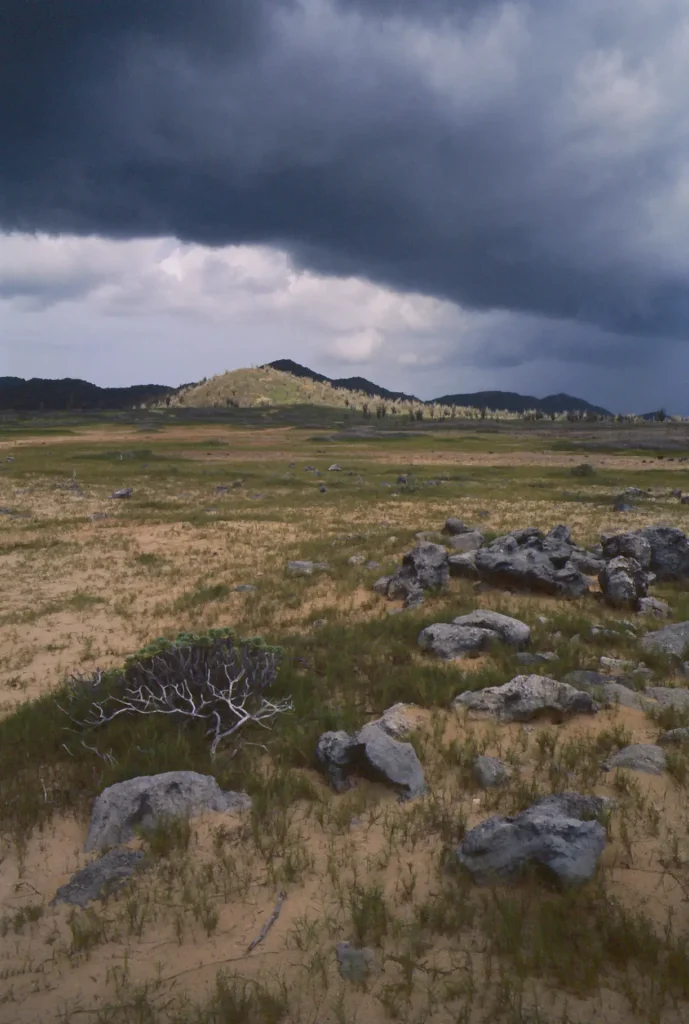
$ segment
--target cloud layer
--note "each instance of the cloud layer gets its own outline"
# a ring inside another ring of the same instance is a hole
[[[173,260],[203,260],[203,310],[212,317],[212,251],[201,247],[219,247],[217,283],[229,274],[227,252],[272,250],[276,265],[287,260],[301,288],[327,276],[379,284],[378,294],[402,310],[409,294],[456,305],[456,318],[480,344],[467,343],[467,331],[427,322],[420,333],[436,330],[439,358],[491,367],[522,366],[546,358],[606,368],[624,352],[640,371],[654,349],[658,368],[689,335],[689,106],[689,8],[684,0],[589,0],[574,5],[537,0],[239,0],[5,0],[0,11],[0,94],[3,98],[3,155],[0,161],[0,228],[13,232],[146,240],[149,272],[167,274],[155,245],[169,248]],[[117,271],[103,251],[85,261],[81,282],[67,279],[45,245],[49,264],[12,268],[0,280],[0,299],[22,294],[26,305],[50,307],[65,288],[93,297]],[[385,352],[385,339],[414,333],[355,316],[339,333],[352,344],[327,336],[324,351],[363,362]],[[259,284],[246,263],[239,270],[258,310],[272,273],[263,259]],[[422,362],[427,346],[406,350],[400,341],[399,365]],[[164,309],[179,312],[175,288],[169,287]],[[137,302],[133,281],[126,302]]]

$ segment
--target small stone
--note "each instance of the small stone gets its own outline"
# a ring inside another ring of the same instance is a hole
[[[125,499],[130,498],[133,492],[133,488],[126,488],[117,490],[110,495],[111,499]]]
[[[336,947],[336,953],[341,977],[346,980],[358,983],[363,983],[373,968],[375,959],[373,950],[367,947],[358,948],[347,942],[339,942]]]
[[[296,560],[288,562],[287,567],[288,574],[292,576],[312,576],[317,571],[325,571],[329,569],[328,563],[319,563],[308,561],[302,561]]]
[[[620,671],[622,672],[634,669],[634,663],[630,661],[606,656],[601,656],[600,661],[600,665],[612,672]]]
[[[255,592],[258,588],[254,585],[246,584],[242,584],[232,588],[234,592],[239,593],[244,593]]]
[[[519,663],[526,666],[540,664],[558,660],[558,656],[553,652],[518,652],[516,658]]]
[[[639,614],[650,615],[660,618],[667,618],[670,614],[670,607],[668,603],[659,599],[652,597],[642,597],[638,603],[638,610]]]
[[[331,472],[342,472],[341,468],[338,464],[334,464],[329,467],[328,471]]]
[[[504,784],[508,781],[511,773],[507,766],[504,762],[497,758],[485,755],[480,755],[475,759],[473,767],[474,776],[477,782],[484,788],[494,788]]]
[[[689,727],[680,727],[665,732],[658,740],[658,744],[667,745],[674,745],[688,743],[689,745]]]
[[[666,766],[666,755],[660,746],[649,744],[633,744],[623,748],[609,758],[604,763],[602,767],[604,771],[610,771],[616,768],[623,768],[658,775],[662,774]]]
[[[356,554],[349,557],[348,562],[349,566],[359,566],[363,565],[366,561],[366,556],[361,554]]]

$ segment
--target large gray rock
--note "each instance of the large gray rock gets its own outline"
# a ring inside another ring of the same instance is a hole
[[[648,575],[635,559],[622,556],[617,556],[606,563],[599,575],[599,583],[606,602],[611,606],[620,608],[624,607],[637,608],[639,600],[647,595],[648,585]]]
[[[492,756],[480,755],[474,760],[473,769],[474,776],[479,785],[485,788],[495,788],[504,784],[510,779],[510,770],[506,764],[501,760]]]
[[[464,626],[477,627],[490,630],[498,635],[503,642],[511,646],[520,647],[526,646],[530,642],[531,636],[531,631],[528,625],[517,619],[491,610],[476,609],[465,615],[453,619],[453,626]]]
[[[358,746],[356,738],[343,731],[331,731],[321,734],[316,747],[316,758],[321,768],[327,776],[335,792],[342,792],[349,788],[348,774],[352,767],[357,756]]]
[[[665,708],[672,708],[679,711],[689,710],[689,690],[684,688],[673,687],[647,686],[644,691],[643,696],[649,697]]]
[[[590,694],[548,677],[536,675],[520,675],[501,686],[485,688],[477,691],[468,691],[457,696],[452,703],[455,708],[465,708],[472,713],[492,715],[503,721],[528,721],[548,714],[560,719],[576,714],[594,714],[599,709]]]
[[[324,733],[319,739],[316,750],[316,758],[336,791],[340,792],[349,787],[350,774],[357,773],[388,782],[409,799],[425,791],[425,779],[422,767],[412,745],[406,742],[401,742],[391,736],[381,722],[371,722],[353,736],[342,731]]]
[[[403,556],[402,569],[408,575],[413,577],[422,589],[434,590],[444,588],[448,583],[449,577],[448,554],[442,545],[426,542],[421,542]]]
[[[588,591],[588,583],[584,575],[569,561],[559,568],[555,565],[547,553],[536,548],[516,547],[512,550],[491,546],[477,551],[475,562],[479,577],[495,585],[508,586],[564,597],[579,597]]]
[[[593,877],[598,861],[606,842],[605,828],[595,819],[605,807],[605,802],[599,797],[585,797],[575,793],[564,793],[545,798],[515,817],[493,817],[483,822],[466,835],[455,853],[458,863],[469,872],[479,885],[498,879],[512,879],[530,865],[539,865],[549,871],[564,885],[580,884]]]
[[[436,623],[428,626],[419,633],[418,644],[424,650],[446,660],[460,659],[468,655],[485,649],[491,641],[498,642],[500,638],[494,631],[482,628],[443,623]]]
[[[666,766],[666,756],[664,751],[660,746],[649,744],[632,744],[618,751],[606,760],[602,766],[604,771],[610,771],[617,768],[621,768],[658,775],[662,774]]]
[[[410,798],[420,795],[426,788],[424,773],[413,746],[409,743],[395,740],[374,721],[363,727],[357,735],[357,741],[363,748],[363,755],[374,774],[380,775]]]
[[[682,658],[689,649],[689,621],[669,625],[660,630],[647,633],[641,640],[641,645],[644,650],[652,650],[659,651],[665,654]]]
[[[69,882],[59,888],[52,903],[68,903],[84,908],[91,900],[101,900],[117,891],[142,865],[146,855],[142,851],[123,849],[113,849],[74,874]]]
[[[448,560],[450,576],[454,577],[474,579],[478,579],[478,573],[475,562],[475,550],[460,554],[450,555]]]
[[[638,532],[627,532],[616,534],[605,534],[600,537],[604,560],[610,560],[622,556],[626,558],[633,558],[644,569],[649,569],[651,564],[651,546],[648,540]]]
[[[455,550],[459,552],[465,552],[478,550],[483,543],[484,535],[478,531],[468,531],[468,532],[451,536],[450,541],[450,546]]]
[[[639,694],[617,679],[613,681],[610,677],[594,671],[584,670],[574,670],[564,676],[562,681],[580,690],[589,692],[597,702],[610,706],[620,705],[626,707],[641,709],[643,704]]]
[[[683,580],[689,577],[689,541],[683,532],[679,528],[663,526],[656,526],[642,529],[638,532],[649,542],[651,549],[650,569],[654,572],[659,581]]]
[[[245,793],[223,792],[213,777],[189,771],[174,771],[152,776],[142,776],[107,787],[94,802],[85,850],[104,849],[125,843],[134,836],[136,827],[153,828],[162,818],[189,817],[208,811],[229,812],[245,809],[251,806],[251,799]]]

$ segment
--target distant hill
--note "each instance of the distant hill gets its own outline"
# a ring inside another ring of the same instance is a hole
[[[589,412],[604,416],[612,416],[609,411],[591,404],[584,400],[562,393],[539,399],[533,396],[525,396],[518,393],[502,391],[486,391],[474,393],[445,395],[435,400],[437,404],[451,405],[498,410],[520,413],[535,409],[544,413]]]
[[[174,392],[173,388],[161,385],[138,385],[120,388],[103,388],[80,379],[65,378],[56,380],[37,378],[27,380],[17,377],[0,377],[0,410],[29,411],[43,410],[50,411],[71,410],[85,410],[131,408],[145,402],[157,401]]]
[[[395,392],[375,384],[363,377],[339,378],[329,378],[289,359],[281,359],[265,365],[300,378],[310,379],[322,383],[329,383],[332,387],[368,395],[372,397],[379,397],[392,401],[421,401],[415,396],[400,392]]]
[[[321,375],[312,374],[308,369],[287,361],[282,362],[296,368],[298,372],[280,370],[270,365],[254,368],[240,369],[220,374],[189,388],[182,389],[170,398],[170,404],[197,407],[260,407],[300,405],[312,405],[344,408],[348,405],[361,407],[372,398],[371,394],[336,387],[336,383]]]

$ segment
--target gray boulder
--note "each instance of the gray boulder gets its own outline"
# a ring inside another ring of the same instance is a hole
[[[162,819],[174,817],[190,817],[206,811],[229,812],[245,809],[251,806],[251,798],[243,793],[222,791],[213,777],[189,771],[174,771],[152,776],[142,776],[109,786],[99,795],[94,803],[85,850],[105,849],[125,843],[134,836],[136,827],[151,828]]]
[[[334,464],[329,467],[328,471],[331,472],[341,472],[341,468],[338,464]]]
[[[658,744],[665,745],[674,745],[689,744],[689,727],[680,727],[665,732],[658,740]]]
[[[546,552],[533,548],[502,549],[492,546],[479,549],[476,554],[475,563],[480,578],[495,585],[520,588],[563,597],[579,597],[588,591],[588,584],[584,575],[569,561],[560,568],[555,566]]]
[[[574,793],[563,793],[542,799],[515,817],[498,816],[488,819],[467,833],[456,852],[457,862],[469,872],[478,884],[517,877],[528,865],[538,865],[548,870],[562,883],[569,885],[580,884],[592,878],[606,842],[605,828],[595,819],[606,806],[602,798],[587,797]]]
[[[472,528],[467,526],[459,519],[455,517],[451,517],[446,520],[443,532],[444,532],[452,536],[464,534],[472,531]]]
[[[501,760],[497,758],[485,755],[480,755],[476,757],[473,766],[473,773],[476,780],[481,787],[486,788],[494,788],[505,784],[510,778],[510,770],[506,764]]]
[[[318,571],[325,571],[329,569],[328,563],[322,563],[303,560],[295,560],[287,562],[287,573],[292,576],[311,576]]]
[[[403,791],[406,797],[411,798],[422,794],[426,787],[424,773],[413,746],[409,743],[399,741],[393,738],[376,723],[372,722],[362,728],[357,735],[357,741],[363,748],[363,755],[374,774],[381,776],[395,787]]]
[[[117,490],[110,495],[111,499],[126,499],[131,497],[134,490],[130,487]]]
[[[342,792],[349,788],[348,774],[355,762],[358,750],[358,744],[356,738],[343,731],[331,731],[321,734],[316,747],[316,758],[321,768],[327,776],[335,792]]]
[[[320,767],[324,770],[335,790],[341,792],[350,786],[350,774],[358,772],[376,780],[384,780],[400,790],[407,799],[416,796],[425,790],[425,780],[423,770],[412,744],[396,740],[377,722],[371,722],[353,736],[342,731],[324,733],[319,739],[316,750],[316,757]]]
[[[659,581],[683,580],[689,577],[689,541],[683,532],[676,527],[656,526],[642,529],[638,532],[649,542],[651,549],[650,569],[654,572]]]
[[[649,569],[651,564],[651,546],[649,540],[635,531],[615,534],[605,534],[601,536],[601,543],[604,560],[610,560],[622,556],[626,558],[633,558],[644,569]]]
[[[450,555],[448,561],[450,576],[454,577],[474,579],[478,578],[478,571],[475,562],[475,550],[460,554]]]
[[[483,628],[495,632],[503,642],[511,646],[520,647],[526,646],[530,642],[531,636],[531,631],[528,625],[517,619],[497,612],[488,610],[477,609],[468,614],[453,619],[453,626],[466,626]]]
[[[141,867],[146,855],[142,851],[123,849],[113,849],[74,874],[69,882],[59,888],[51,903],[67,903],[84,908],[91,900],[101,900],[111,895],[124,885],[129,878]]]
[[[611,606],[620,608],[624,607],[637,608],[639,599],[647,596],[648,582],[648,575],[635,559],[622,556],[617,556],[606,563],[598,578],[605,601]]]
[[[477,627],[463,626],[444,623],[437,623],[424,628],[419,634],[417,642],[422,649],[445,660],[461,659],[469,654],[485,649],[491,641],[499,641],[498,634],[491,630]]]
[[[604,560],[599,558],[591,552],[585,551],[579,551],[575,549],[571,553],[570,558],[571,564],[585,576],[598,576],[605,564]]]
[[[668,603],[654,597],[643,597],[639,600],[637,609],[640,614],[652,616],[659,618],[668,618],[670,615],[670,607]]]
[[[479,549],[483,543],[484,535],[478,531],[470,531],[464,533],[451,536],[449,543],[452,548],[457,551],[462,552],[474,551]]]
[[[647,633],[641,640],[641,645],[644,650],[655,650],[681,659],[689,649],[689,621],[669,625],[660,630]]]
[[[473,713],[491,715],[503,721],[529,721],[545,715],[553,716],[559,720],[575,714],[592,714],[597,712],[598,707],[589,693],[545,676],[531,675],[519,675],[503,686],[485,688],[474,692],[468,691],[457,696],[452,703],[455,708],[464,708]]]
[[[387,596],[389,587],[393,577],[389,575],[379,578],[372,586],[373,591],[382,595],[383,596]]]
[[[434,590],[444,588],[448,583],[449,577],[448,554],[442,545],[426,542],[421,542],[403,556],[402,571],[416,580],[422,589]]]
[[[626,707],[641,709],[643,704],[639,694],[619,680],[612,681],[610,677],[594,671],[584,670],[574,670],[564,676],[562,681],[580,690],[589,692],[597,702],[610,706],[620,705]]]
[[[618,751],[605,761],[602,766],[604,771],[609,771],[619,768],[628,769],[658,775],[662,774],[666,766],[666,756],[664,751],[660,746],[649,744],[632,744]]]

